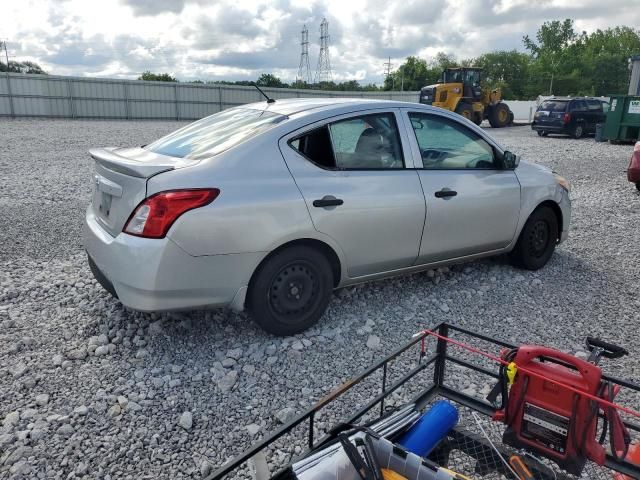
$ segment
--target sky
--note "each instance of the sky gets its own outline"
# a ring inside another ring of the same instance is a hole
[[[492,50],[523,50],[522,37],[526,34],[533,36],[543,21],[573,18],[578,31],[591,31],[619,25],[640,27],[640,0],[420,0],[327,0],[323,1],[277,0],[3,0],[0,9],[0,38],[6,40],[11,60],[36,60],[49,74],[105,77],[136,78],[144,71],[167,72],[182,80],[254,80],[262,73],[271,73],[289,82],[295,80],[300,60],[300,32],[304,24],[309,30],[309,61],[313,76],[318,63],[320,23],[324,17],[329,23],[331,65],[334,81],[354,80],[364,83],[382,83],[387,58],[397,67],[409,54],[431,59],[440,51],[453,54],[458,58],[472,58]]]

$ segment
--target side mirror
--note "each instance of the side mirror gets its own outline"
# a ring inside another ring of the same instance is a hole
[[[503,163],[505,169],[514,169],[518,166],[519,162],[519,157],[515,154],[512,152],[508,151],[504,151],[502,159]]]

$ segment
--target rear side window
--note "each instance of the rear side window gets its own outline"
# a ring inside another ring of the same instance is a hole
[[[565,112],[567,107],[568,102],[566,101],[550,100],[546,100],[538,107],[538,111],[559,112]]]
[[[334,122],[306,133],[289,142],[290,146],[298,151],[314,163],[325,169],[350,170],[362,170],[393,169],[404,168],[404,164],[400,139],[395,117],[391,112],[382,114],[364,115]]]
[[[160,154],[174,157],[199,160],[216,155],[254,136],[271,128],[286,118],[285,116],[271,112],[244,108],[233,108],[207,117],[190,124],[146,146],[145,149]]]
[[[577,112],[588,111],[588,109],[587,105],[585,101],[579,100],[581,101],[574,101],[571,107],[571,111]]]
[[[603,102],[596,100],[588,100],[587,103],[588,110],[591,112],[602,112],[603,110]]]

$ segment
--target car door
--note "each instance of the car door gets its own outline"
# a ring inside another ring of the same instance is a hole
[[[498,250],[507,247],[514,239],[520,213],[520,184],[513,170],[503,169],[496,149],[480,135],[459,121],[436,114],[407,110],[406,122],[414,133],[413,139],[414,164],[423,166],[418,171],[427,204],[427,215],[418,259],[418,263],[427,263]]]
[[[586,101],[582,100],[576,100],[571,103],[570,107],[570,111],[573,125],[582,125],[585,134],[591,132],[595,128],[593,125],[593,121],[589,112]]]
[[[316,229],[332,238],[342,249],[347,265],[347,275],[353,278],[413,266],[418,255],[425,216],[425,203],[417,171],[405,168],[405,158],[411,160],[406,131],[398,129],[397,110],[377,110],[335,117],[329,121],[319,122],[280,139],[280,148],[287,164],[304,198]]]

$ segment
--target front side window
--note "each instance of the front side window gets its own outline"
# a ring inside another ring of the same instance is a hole
[[[152,152],[174,157],[199,160],[216,155],[240,143],[245,140],[271,128],[286,118],[282,115],[267,111],[244,108],[234,108],[215,114],[192,123],[144,147]]]
[[[420,113],[410,113],[409,116],[421,154],[424,169],[494,169],[499,168],[495,159],[493,149],[487,142],[476,134],[457,122],[439,116]]]
[[[326,169],[355,170],[397,169],[404,167],[401,144],[398,130],[394,115],[390,113],[365,115],[338,121],[315,129],[300,136],[289,142],[290,146],[301,153],[314,163]]]

